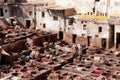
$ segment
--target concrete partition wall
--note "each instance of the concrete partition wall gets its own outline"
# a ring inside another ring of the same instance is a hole
[[[87,45],[87,37],[86,36],[80,36],[76,34],[66,34],[64,35],[64,40],[70,44],[72,43],[76,43],[76,44],[84,44]],[[73,35],[76,35],[76,37],[75,38],[73,37]],[[73,39],[74,38],[74,39]]]
[[[77,36],[76,40],[76,44],[83,44],[87,45],[87,37],[85,36]]]
[[[64,39],[62,39],[69,43],[72,43],[72,34],[64,34]]]

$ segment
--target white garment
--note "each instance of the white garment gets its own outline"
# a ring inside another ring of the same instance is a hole
[[[100,57],[94,57],[94,59],[96,62],[100,61]]]
[[[80,50],[81,49],[81,45],[79,44],[77,44],[78,49]]]
[[[28,46],[33,46],[33,40],[29,38],[27,38],[27,43],[30,45]]]

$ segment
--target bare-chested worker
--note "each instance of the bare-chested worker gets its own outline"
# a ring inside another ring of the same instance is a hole
[[[30,57],[34,59],[36,59],[40,57],[40,54],[38,50],[34,49],[33,48],[31,54],[30,52]]]
[[[0,63],[1,65],[1,61],[2,55],[6,55],[10,56],[10,54],[8,54],[0,45]]]

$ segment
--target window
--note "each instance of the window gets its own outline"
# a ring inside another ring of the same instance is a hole
[[[100,16],[102,16],[102,13],[100,13]]]
[[[29,15],[32,15],[32,11],[29,11]]]
[[[15,0],[16,3],[21,3],[23,1],[21,0]]]
[[[44,22],[43,24],[43,28],[46,28],[46,24]]]
[[[12,16],[16,16],[17,14],[17,9],[15,8],[13,8],[11,14]]]
[[[109,14],[105,13],[105,17],[106,16]]]
[[[88,15],[91,13],[87,12]]]
[[[87,23],[87,21],[84,22]]]
[[[95,2],[99,2],[101,0],[95,0]]]
[[[83,24],[83,21],[80,22]]]
[[[46,3],[46,6],[48,6],[48,3]]]
[[[45,17],[45,13],[43,11],[42,13],[42,17]]]
[[[92,11],[93,9],[93,13],[95,13],[95,7],[93,7]]]
[[[73,25],[73,23],[74,19],[72,18],[70,19],[69,19],[68,23],[69,25]]]
[[[5,3],[9,0],[4,0],[4,4]]]
[[[69,28],[68,29],[69,31]]]
[[[99,27],[99,32],[102,32],[102,27]]]
[[[93,15],[92,11],[90,14]]]
[[[58,20],[58,17],[57,16],[53,16],[53,20]]]
[[[5,12],[7,12],[7,9],[5,9]]]
[[[86,25],[83,25],[83,30],[86,30]]]
[[[85,34],[80,34],[83,36],[85,36]]]
[[[95,35],[95,37],[98,37],[98,35]]]

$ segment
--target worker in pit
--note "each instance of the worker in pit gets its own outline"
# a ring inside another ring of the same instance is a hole
[[[38,50],[36,49],[34,48],[36,47],[33,47],[32,52],[30,54],[30,58],[35,59],[39,58],[40,56],[40,54]]]
[[[72,48],[73,50],[73,55],[74,57],[78,56],[78,48],[76,44],[73,44]]]
[[[10,54],[8,54],[0,45],[0,65],[1,63],[2,55],[5,55],[10,56]]]
[[[20,26],[16,24],[16,25],[14,29],[15,30],[21,30],[22,29],[21,26]]]

